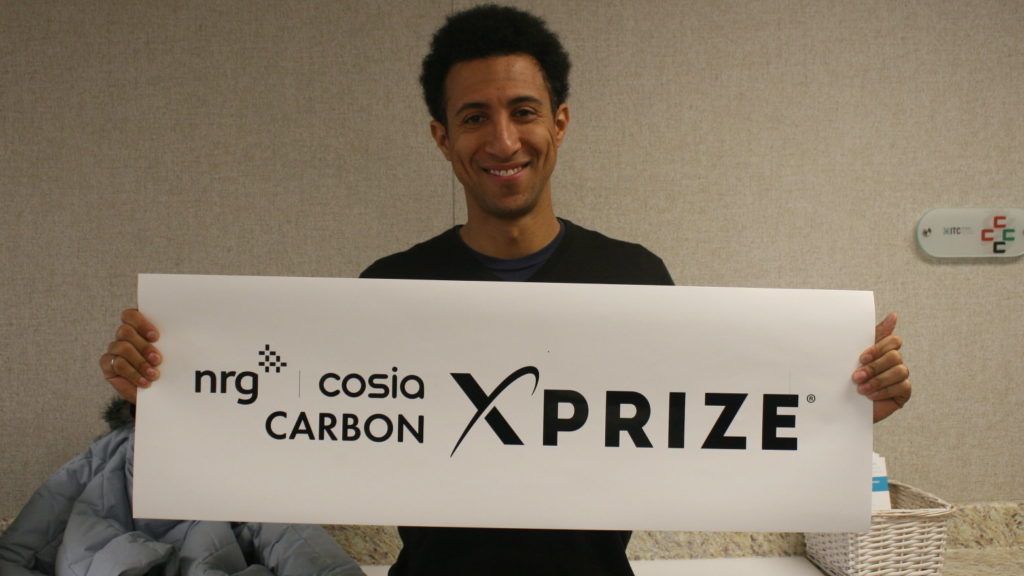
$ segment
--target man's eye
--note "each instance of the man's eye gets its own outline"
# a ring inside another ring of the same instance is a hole
[[[484,118],[484,116],[477,114],[466,116],[463,120],[463,124],[478,124],[482,122]]]
[[[537,115],[534,110],[527,108],[522,108],[524,109],[519,109],[514,112],[512,116],[519,118],[531,118]]]

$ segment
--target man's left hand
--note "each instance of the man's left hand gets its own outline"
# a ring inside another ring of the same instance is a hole
[[[911,383],[909,379],[909,370],[903,362],[900,350],[902,342],[899,336],[893,334],[897,321],[896,313],[892,313],[876,326],[875,344],[863,352],[860,358],[861,365],[853,374],[852,379],[858,387],[858,392],[873,400],[873,421],[877,423],[901,408],[911,398]]]

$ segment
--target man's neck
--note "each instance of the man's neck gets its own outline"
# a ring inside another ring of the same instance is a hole
[[[552,211],[541,215],[531,215],[517,219],[502,220],[490,219],[486,222],[470,217],[469,221],[458,230],[462,239],[470,248],[482,254],[496,258],[508,259],[519,258],[538,252],[555,239],[560,229],[560,224]]]

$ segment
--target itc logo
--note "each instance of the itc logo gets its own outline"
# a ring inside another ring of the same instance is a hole
[[[1015,241],[1015,229],[1007,227],[1007,216],[994,216],[991,228],[986,228],[981,230],[981,238],[982,242],[992,242],[993,253],[1000,254],[1006,253],[1006,243]]]
[[[525,444],[496,405],[497,398],[512,384],[526,376],[532,376],[534,394],[539,386],[540,374],[536,367],[526,366],[512,373],[487,394],[472,375],[467,373],[451,373],[453,378],[476,409],[450,454],[452,458],[474,425],[482,418],[505,446],[517,446]],[[651,403],[644,394],[634,391],[605,391],[604,444],[606,448],[620,447],[624,435],[638,448],[653,448],[654,444],[648,434],[647,425],[652,414]],[[544,446],[557,446],[560,434],[572,433],[584,427],[590,415],[590,407],[587,399],[580,391],[549,389],[544,391],[542,407],[542,437]],[[780,409],[798,409],[800,396],[793,394],[763,394],[761,400],[761,449],[767,451],[795,451],[798,447],[798,438],[779,436],[779,428],[796,428],[796,415],[780,413]],[[727,434],[733,422],[744,406],[749,394],[720,392],[704,394],[704,407],[721,407],[716,420],[706,435],[700,449],[747,450],[747,437]],[[665,446],[669,448],[684,448],[686,430],[686,392],[670,392],[667,404],[668,415]]]

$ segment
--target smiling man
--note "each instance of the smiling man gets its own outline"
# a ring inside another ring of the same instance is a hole
[[[672,284],[672,280],[662,260],[640,245],[614,240],[554,215],[551,179],[570,121],[568,91],[569,58],[557,37],[536,16],[508,7],[483,6],[453,15],[435,35],[420,78],[431,119],[431,136],[463,186],[467,207],[466,223],[401,253],[376,261],[361,276],[379,278],[647,284]]]
[[[662,260],[642,246],[612,239],[554,215],[551,178],[570,123],[568,96],[569,59],[557,37],[535,16],[510,7],[482,6],[452,15],[436,34],[424,62],[421,78],[433,139],[465,190],[467,221],[405,251],[377,260],[361,276],[379,278],[632,284],[672,284],[672,280]],[[404,546],[391,575],[525,574],[540,575],[632,575],[626,552],[630,532],[404,527],[399,529]],[[116,338],[99,360],[106,378],[124,397],[134,401],[136,387],[146,387],[159,376],[160,353],[155,346],[158,330],[136,310],[125,311]],[[910,382],[899,352],[901,341],[894,335],[895,317],[890,316],[878,326],[875,346],[861,354],[861,367],[851,376],[859,391],[874,400],[876,421],[888,416],[910,398]]]

